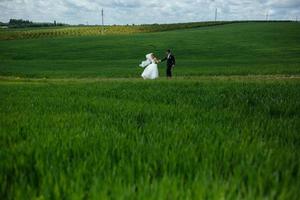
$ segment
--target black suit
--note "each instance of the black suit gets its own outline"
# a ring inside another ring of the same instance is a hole
[[[169,54],[168,56],[161,60],[161,62],[166,61],[167,61],[167,72],[166,70],[167,77],[172,77],[172,67],[175,66],[176,63],[175,58],[172,54]]]

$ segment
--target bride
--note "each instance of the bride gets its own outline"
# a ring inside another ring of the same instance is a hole
[[[159,63],[159,60],[155,57],[153,53],[149,53],[151,54],[147,54],[146,57],[147,60],[142,62],[140,65],[140,67],[146,67],[141,76],[145,79],[155,79],[159,77],[158,68],[157,64]]]

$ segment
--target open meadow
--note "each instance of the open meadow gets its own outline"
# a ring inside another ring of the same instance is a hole
[[[240,23],[158,32],[138,32],[127,34],[83,35],[46,36],[33,38],[0,39],[0,199],[279,199],[299,199],[300,191],[300,24],[290,22],[254,23]],[[139,62],[144,59],[146,53],[153,52],[160,58],[169,47],[173,50],[177,60],[173,80],[165,79],[165,63],[159,65],[160,78],[153,81],[145,81],[140,78],[143,69],[138,67]],[[0,30],[0,34],[9,35],[9,30]]]

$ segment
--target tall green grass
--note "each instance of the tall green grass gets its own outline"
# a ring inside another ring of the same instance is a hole
[[[299,171],[300,89],[299,80],[255,80],[250,81],[206,80],[195,80],[184,80],[149,82],[124,80],[120,81],[103,80],[94,83],[76,82],[1,82],[0,92],[1,96],[0,167],[0,196],[4,199],[188,199],[293,199],[299,198],[300,176]]]

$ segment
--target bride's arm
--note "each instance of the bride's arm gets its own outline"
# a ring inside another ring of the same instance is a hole
[[[153,59],[156,64],[160,63],[159,62],[159,61],[155,56]]]

